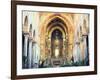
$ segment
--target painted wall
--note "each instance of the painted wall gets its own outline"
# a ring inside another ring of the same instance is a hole
[[[10,0],[1,0],[0,3],[0,80],[10,80],[10,75],[11,71],[10,67],[11,69],[11,13],[10,9],[11,11],[10,6],[11,8],[10,4]],[[71,77],[73,76],[67,77],[51,78],[35,79],[34,80],[100,80],[100,57],[99,59],[100,55],[100,51],[99,46],[100,48],[100,42],[98,42],[98,50],[99,48],[98,53],[98,75],[94,75],[80,76],[75,76]],[[98,23],[100,22],[100,17],[99,19],[100,13],[100,1],[98,0],[33,0],[36,1],[44,1],[42,2],[46,1],[51,2],[66,3],[71,3],[86,4],[93,4],[93,5],[97,4],[98,6]],[[99,37],[100,31],[100,24],[98,24],[98,37],[98,41],[100,41],[100,35]],[[32,80],[34,79],[30,79]]]

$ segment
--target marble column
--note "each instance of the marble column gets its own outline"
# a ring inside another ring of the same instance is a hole
[[[74,61],[75,64],[78,60],[77,55],[77,44],[75,44],[74,47],[73,55]]]
[[[37,60],[38,56],[38,52],[37,54],[38,51],[37,44],[35,41],[33,48],[34,60],[33,58],[34,62],[34,68],[38,68],[39,63],[38,65],[38,58]]]
[[[84,63],[85,65],[88,60],[88,48],[87,50],[88,46],[87,48],[87,42],[86,41],[87,35],[84,35],[83,44],[84,42]]]
[[[36,48],[36,59],[37,67],[36,65],[37,69],[39,66],[40,54],[40,48],[38,44],[35,44]]]
[[[32,41],[32,50],[31,61],[31,68],[35,67],[34,66],[34,53],[33,49],[34,43]]]
[[[76,34],[75,37],[74,42],[73,55],[74,63],[78,62],[80,57],[79,44],[80,46],[79,38],[77,38]]]
[[[29,39],[29,44],[28,57],[28,68],[31,68],[32,66],[31,62],[33,61],[31,61],[32,55],[32,39]]]
[[[27,49],[28,43],[28,35],[26,33],[24,36],[24,54],[23,55],[25,59],[24,60],[24,68],[28,67],[27,66],[27,55],[28,47]]]
[[[78,62],[80,62],[82,60],[81,55],[80,46],[80,42],[77,46],[77,54]]]
[[[33,48],[32,46],[33,54],[33,67],[35,67],[36,57],[36,51],[35,42],[33,42]]]

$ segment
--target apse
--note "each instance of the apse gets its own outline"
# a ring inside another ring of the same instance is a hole
[[[60,57],[62,56],[63,44],[63,37],[62,32],[58,29],[56,29],[52,32],[51,37],[51,41],[52,51],[51,49],[52,53],[52,57],[57,57],[55,58]]]

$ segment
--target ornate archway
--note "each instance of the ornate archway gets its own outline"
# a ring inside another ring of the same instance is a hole
[[[40,45],[42,48],[41,49],[42,54],[42,58],[45,59],[48,57],[52,57],[52,52],[53,54],[52,47],[52,35],[55,30],[57,30],[61,32],[62,36],[62,51],[63,57],[67,57],[65,58],[70,57],[68,58],[72,57],[70,56],[69,55],[70,52],[70,55],[73,55],[71,53],[72,50],[71,50],[73,46],[73,38],[74,34],[73,36],[74,31],[72,22],[70,21],[70,17],[66,16],[63,14],[52,14],[48,16],[49,17],[45,19],[42,24],[42,28],[40,25],[41,30],[40,28],[41,32],[40,30],[41,33],[39,33],[44,35],[42,36],[40,36]],[[42,46],[41,45],[42,43]]]
[[[46,41],[46,47],[45,47],[47,52],[46,55],[48,57],[52,58],[53,57],[57,57],[58,54],[58,57],[62,57],[63,58],[66,54],[67,56],[68,45],[67,47],[67,42],[68,40],[67,39],[68,35],[67,37],[68,33],[66,32],[67,28],[64,26],[66,26],[64,22],[63,23],[63,19],[62,21],[59,17],[55,17],[52,21],[51,19],[51,23],[50,21],[48,24],[46,32],[47,32],[45,43]]]

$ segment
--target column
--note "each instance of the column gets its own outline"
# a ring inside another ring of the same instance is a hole
[[[35,69],[36,61],[36,49],[35,42],[33,42],[33,66]]]
[[[38,68],[39,66],[40,54],[40,49],[37,43],[34,43],[33,48],[33,66],[34,68]]]
[[[77,55],[77,44],[75,42],[73,54],[74,62],[75,64],[78,60]]]
[[[37,63],[36,68],[40,67],[39,66],[40,54],[40,48],[38,44],[38,43],[35,44],[36,48],[36,65]]]
[[[74,59],[74,63],[81,61],[81,56],[80,47],[80,43],[78,39],[75,40],[73,55]]]
[[[88,49],[86,41],[87,35],[85,35],[84,38],[84,43],[83,41],[84,45],[84,64],[86,65],[87,62],[89,58],[88,57],[88,51],[87,47]]]
[[[66,50],[64,49],[66,49],[65,45],[66,47],[66,40],[64,36],[63,39],[63,56],[65,59],[66,55]]]
[[[28,35],[24,35],[25,40],[24,41],[24,54],[23,55],[25,59],[24,60],[24,68],[27,68],[27,52],[28,48],[27,50],[28,40]]]
[[[81,57],[80,45],[80,43],[78,43],[77,46],[77,54],[78,62],[80,62],[82,58]]]
[[[49,58],[51,58],[51,37],[48,37],[48,44],[49,54]]]
[[[31,68],[35,67],[34,66],[34,56],[33,49],[34,43],[32,41],[32,50],[31,61]]]
[[[31,61],[32,55],[32,39],[29,39],[29,44],[28,57],[28,68],[31,68],[32,66],[31,62],[33,61]]]
[[[33,43],[31,39],[31,60],[30,58],[31,63],[29,64],[31,64],[31,68],[33,68],[33,64],[34,64],[33,60],[34,56],[33,51]]]

